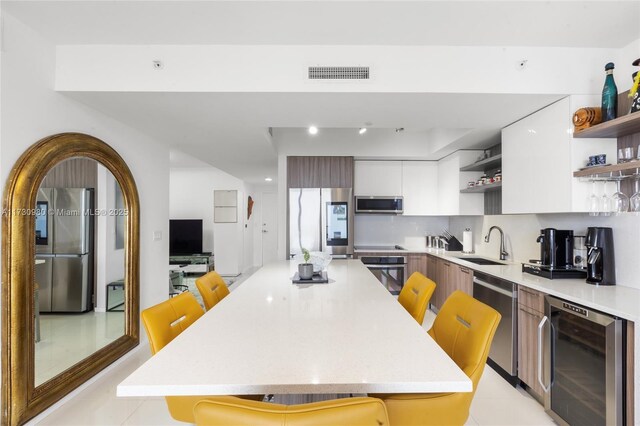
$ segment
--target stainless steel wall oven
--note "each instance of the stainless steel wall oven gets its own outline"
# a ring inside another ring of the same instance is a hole
[[[390,293],[395,295],[399,294],[404,284],[406,277],[406,272],[407,264],[405,256],[364,256],[360,258],[362,262],[390,292]]]

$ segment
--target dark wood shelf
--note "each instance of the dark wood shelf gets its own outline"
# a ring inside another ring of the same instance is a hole
[[[499,168],[501,165],[502,154],[497,154],[497,155],[490,157],[469,165],[460,168],[460,171],[483,171]]]
[[[460,190],[460,193],[482,193],[492,191],[500,190],[502,185],[502,181],[498,182],[496,182],[492,184],[488,184],[484,185],[476,186]]]
[[[618,173],[622,172],[623,175],[633,174],[636,170],[640,168],[640,160],[630,162],[598,167],[593,167],[581,170],[575,171],[573,174],[574,177],[587,177],[599,175],[608,175],[612,173]]]
[[[640,132],[640,112],[636,112],[634,113],[625,115],[617,118],[574,133],[573,138],[617,138]]]

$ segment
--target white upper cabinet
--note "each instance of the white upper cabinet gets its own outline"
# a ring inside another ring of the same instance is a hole
[[[354,161],[354,195],[359,196],[404,196],[404,216],[452,215],[482,215],[484,208],[484,194],[461,194],[460,189],[466,188],[467,181],[474,180],[481,176],[483,172],[460,172],[460,167],[473,163],[482,151],[459,151],[438,161]]]
[[[363,161],[357,160],[354,165],[354,195],[359,196],[398,196],[402,195],[402,161]]]
[[[536,213],[586,212],[590,185],[573,178],[572,172],[585,165],[590,155],[606,154],[608,162],[616,162],[616,139],[572,139],[572,116],[574,111],[581,107],[599,105],[598,97],[575,96],[565,98],[507,127],[502,130],[502,210],[503,214]]]
[[[404,215],[414,216],[433,215],[438,215],[438,163],[435,161],[402,161],[402,195],[404,199]]]
[[[484,173],[480,172],[461,172],[459,168],[474,163],[482,151],[473,150],[475,151],[458,151],[438,161],[438,210],[441,215],[484,215],[484,194],[480,193],[476,194],[466,194],[460,193],[460,190],[466,188],[468,181],[475,181]]]

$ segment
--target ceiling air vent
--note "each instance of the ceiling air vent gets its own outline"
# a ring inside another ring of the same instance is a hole
[[[308,80],[368,80],[370,77],[370,68],[362,66],[312,66],[308,68]]]

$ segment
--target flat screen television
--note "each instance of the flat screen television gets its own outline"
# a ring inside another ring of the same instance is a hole
[[[190,255],[202,253],[203,225],[203,221],[200,219],[172,219],[170,222],[170,255]]]

